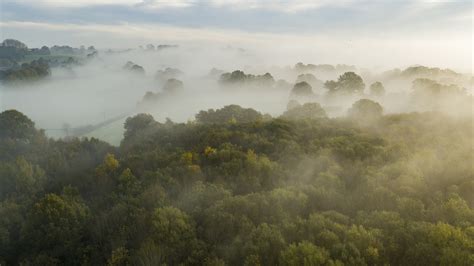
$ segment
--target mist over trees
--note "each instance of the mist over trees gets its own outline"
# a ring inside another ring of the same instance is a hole
[[[314,95],[314,93],[312,89],[312,87],[308,82],[304,81],[294,84],[291,94],[295,96],[310,96]]]
[[[359,94],[363,92],[365,88],[365,85],[362,78],[354,72],[345,72],[343,75],[339,76],[338,80],[336,81],[331,80],[326,82],[325,86],[328,90],[329,94],[340,94],[344,95],[355,94]]]
[[[144,75],[145,73],[145,69],[141,66],[134,63],[130,61],[128,61],[123,67],[124,70],[127,70],[131,72],[132,73]]]
[[[434,67],[418,66],[375,72],[349,65],[300,63],[283,66],[265,66],[256,62],[238,61],[252,53],[242,48],[225,48],[215,55],[180,46],[151,44],[135,49],[118,50],[55,45],[50,47],[30,48],[18,40],[5,40],[0,48],[2,108],[0,112],[0,265],[474,265],[474,174],[471,75]],[[22,102],[34,103],[34,111],[28,110]],[[71,120],[58,119],[62,113]]]
[[[32,81],[41,79],[50,76],[51,72],[49,64],[41,58],[28,63],[24,63],[18,68],[13,68],[0,72],[0,79],[8,82],[12,83],[20,81]]]
[[[150,114],[140,114],[126,119],[124,138],[119,147],[113,147],[96,139],[53,140],[46,137],[29,118],[16,111],[6,111],[0,114],[0,187],[1,239],[0,258],[3,264],[29,263],[34,264],[199,264],[214,263],[234,265],[245,263],[259,263],[275,265],[316,264],[443,264],[468,265],[474,263],[472,227],[474,223],[472,164],[472,129],[466,119],[456,119],[437,113],[391,115],[383,116],[381,105],[369,100],[361,100],[353,104],[346,119],[329,119],[319,104],[309,103],[294,106],[277,119],[237,105],[196,113],[196,122],[176,123],[169,120],[164,123],[157,122]],[[351,123],[353,115],[368,122],[356,125]],[[425,140],[434,138],[447,144],[443,146]]]
[[[254,86],[264,88],[270,87],[274,85],[275,81],[273,77],[270,73],[266,73],[262,75],[258,75],[246,74],[242,71],[236,70],[231,73],[225,73],[221,74],[219,81],[220,84],[225,85],[250,86]]]
[[[382,83],[378,81],[371,84],[369,90],[370,88],[370,95],[378,97],[386,95],[385,94],[385,89]]]

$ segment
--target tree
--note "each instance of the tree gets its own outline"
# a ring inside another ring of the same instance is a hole
[[[78,264],[85,248],[83,240],[87,237],[86,230],[87,222],[89,218],[89,210],[81,201],[77,196],[65,194],[66,195],[47,194],[34,205],[30,212],[23,238],[32,248],[26,255],[33,258],[38,255],[44,255],[56,259],[60,262],[66,264]]]
[[[194,226],[190,217],[179,209],[172,207],[165,207],[156,209],[152,217],[152,237],[159,245],[163,247],[163,251],[166,255],[167,261],[171,264],[177,264],[180,262],[184,262],[190,256],[193,246],[195,243],[195,235]]]
[[[5,138],[12,139],[18,141],[22,141],[27,142],[31,140],[37,132],[35,128],[35,123],[26,116],[20,112],[15,110],[8,110],[0,113],[0,139]]]
[[[270,87],[274,85],[275,81],[273,77],[270,73],[266,73],[262,75],[245,74],[242,70],[236,70],[231,73],[222,73],[219,79],[219,83],[223,85],[249,85],[259,87]]]
[[[363,80],[360,76],[353,72],[346,72],[339,77],[337,81],[327,81],[324,86],[329,90],[329,94],[337,94],[358,94],[363,93],[365,86]]]
[[[331,260],[329,252],[325,249],[317,246],[307,241],[303,241],[295,245],[294,243],[290,245],[282,252],[280,260],[281,265],[299,265],[303,266],[322,265],[333,265],[333,261]]]
[[[127,70],[133,73],[140,74],[142,75],[145,74],[145,71],[143,67],[134,63],[130,61],[128,61],[123,67],[123,69]]]
[[[385,95],[385,91],[384,87],[382,83],[377,81],[370,85],[370,94],[373,96],[377,96],[377,97]]]
[[[251,260],[253,261],[257,260],[266,265],[277,265],[279,256],[285,245],[285,241],[280,231],[276,227],[263,223],[251,232],[249,236],[249,240],[246,244],[243,249],[247,261]]]
[[[163,91],[166,93],[175,93],[178,91],[182,90],[184,87],[183,82],[179,80],[173,78],[167,80],[163,87]]]
[[[22,205],[13,201],[9,200],[0,201],[0,217],[2,217],[0,220],[0,262],[3,265],[14,265],[16,261],[15,260],[22,252],[23,250],[19,248],[21,243],[20,240],[20,233],[24,224],[26,220],[24,216],[24,212],[22,209]]]
[[[338,86],[338,82],[333,80],[329,80],[324,83],[324,86],[330,91],[328,92],[332,94],[336,92]]]
[[[17,49],[23,50],[27,50],[28,48],[25,44],[20,41],[13,39],[5,39],[1,44],[1,46],[8,47],[13,47]]]
[[[414,80],[412,86],[412,90],[415,96],[420,98],[424,98],[427,100],[434,100],[434,98],[441,96],[449,96],[460,95],[464,94],[464,91],[456,85],[449,85],[441,84],[434,80],[422,78]]]
[[[158,70],[156,74],[155,75],[155,79],[161,81],[159,82],[164,82],[170,79],[176,79],[183,75],[184,74],[181,70],[174,68],[167,68],[163,70]]]
[[[324,84],[321,80],[317,79],[314,75],[310,73],[305,73],[307,74],[302,74],[298,75],[298,76],[295,83],[303,82],[303,81],[308,83],[309,84],[314,88],[316,87],[318,88],[322,88]]]
[[[225,123],[234,122],[243,123],[247,123],[261,120],[264,118],[262,114],[250,108],[243,108],[237,105],[229,105],[219,109],[215,110],[210,108],[208,111],[200,111],[196,116],[196,122],[206,124]]]
[[[348,111],[348,113],[349,117],[354,118],[361,121],[365,121],[369,122],[374,120],[377,119],[382,116],[383,110],[382,106],[378,103],[368,99],[361,99],[357,101],[356,101]]]
[[[133,72],[139,74],[145,74],[145,71],[143,67],[138,65],[134,65],[129,69]]]
[[[472,116],[454,117],[437,112],[382,115],[382,107],[375,102],[364,99],[356,102],[350,112],[350,118],[324,118],[322,107],[316,103],[292,104],[284,116],[307,119],[270,118],[256,111],[235,105],[198,113],[195,122],[180,123],[169,121],[157,123],[151,115],[141,114],[128,118],[125,124],[125,139],[118,148],[90,138],[48,139],[38,130],[29,142],[14,141],[18,134],[4,132],[12,129],[7,114],[0,114],[2,121],[0,144],[0,260],[3,265],[241,265],[473,265],[474,229],[472,147]],[[372,116],[378,117],[371,126],[364,126],[365,121]],[[25,118],[26,128],[35,130],[32,122]]]
[[[224,73],[220,76],[220,80],[218,81],[222,84],[227,83],[238,83],[243,82],[248,78],[246,74],[242,71],[240,70],[236,70],[231,73]]]
[[[36,192],[41,191],[45,182],[45,173],[40,167],[31,164],[22,157],[18,157],[14,162],[4,163],[0,163],[0,200],[4,200],[8,197],[24,198],[33,196]]]
[[[131,265],[130,262],[129,252],[126,248],[122,247],[121,247],[114,250],[113,251],[110,257],[107,261],[107,266],[124,266]]]
[[[292,95],[297,96],[310,96],[314,95],[311,85],[304,81],[298,83],[296,83],[293,88],[291,92]]]
[[[134,176],[129,168],[126,168],[118,177],[118,192],[124,199],[128,199],[128,197],[136,196],[140,191],[140,183],[136,177]]]
[[[156,124],[157,124],[152,115],[148,114],[145,114],[141,113],[143,114],[138,114],[132,117],[127,118],[124,127],[125,129],[124,138],[128,138],[133,136],[147,128]]]
[[[300,73],[302,72],[315,71],[318,67],[317,65],[311,64],[305,64],[301,62],[297,62],[299,63],[295,64],[294,69],[295,71]]]
[[[42,58],[32,61],[29,63],[23,63],[20,68],[16,69],[9,69],[3,72],[2,79],[8,82],[27,81],[32,81],[44,78],[50,75],[50,68],[48,62]]]
[[[298,106],[296,106],[284,112],[281,117],[287,119],[316,119],[327,118],[327,115],[325,111],[321,106],[319,103],[305,103],[305,104]]]

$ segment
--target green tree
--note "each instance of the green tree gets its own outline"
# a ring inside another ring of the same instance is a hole
[[[229,105],[219,109],[215,110],[210,108],[208,111],[200,111],[196,116],[196,122],[204,124],[209,124],[230,123],[228,122],[248,123],[258,121],[263,119],[264,117],[262,114],[250,108],[243,108],[237,105]]]
[[[0,113],[0,139],[5,138],[12,139],[18,141],[22,141],[27,142],[31,140],[36,133],[35,124],[26,116],[20,112],[13,110],[8,110]]]
[[[124,139],[129,138],[134,136],[139,135],[140,132],[144,131],[149,127],[153,126],[157,123],[154,119],[152,115],[146,114],[137,114],[137,115],[127,118],[124,127],[125,128]]]
[[[167,261],[171,264],[175,264],[180,262],[184,262],[188,259],[192,252],[196,241],[195,236],[194,226],[190,217],[177,208],[171,207],[164,207],[156,209],[152,217],[152,234],[153,238],[163,249],[166,255]]]
[[[324,86],[329,90],[329,94],[340,94],[344,95],[351,94],[359,94],[363,93],[365,86],[363,80],[360,76],[353,72],[346,72],[339,77],[337,81],[327,81]]]
[[[262,264],[269,265],[277,265],[279,256],[285,245],[285,241],[280,231],[275,227],[264,223],[259,225],[255,230],[251,232],[249,237],[250,239],[245,245],[243,249],[244,256],[249,260],[252,256],[258,259]]]
[[[44,255],[57,260],[62,263],[72,265],[76,265],[80,264],[87,248],[84,241],[87,237],[87,222],[91,216],[89,210],[77,196],[65,194],[66,195],[47,194],[34,205],[29,214],[23,237],[23,241],[32,249],[24,251],[26,256],[31,257],[38,255]]]
[[[290,119],[316,119],[327,118],[327,115],[325,111],[321,106],[319,103],[306,103],[304,104],[299,106],[295,106],[295,107],[286,111],[282,114],[281,118]]]
[[[335,263],[331,260],[329,252],[325,249],[317,246],[307,241],[303,241],[295,245],[294,243],[288,246],[282,253],[280,259],[280,265],[300,265],[304,266],[321,265],[335,265]]]
[[[46,180],[44,171],[36,165],[32,165],[22,157],[18,157],[14,162],[4,163],[0,163],[0,201],[8,197],[26,198],[31,197],[37,192],[42,190]]]
[[[310,96],[314,95],[312,88],[312,86],[308,83],[304,81],[303,81],[295,84],[291,92],[292,95],[297,96]]]
[[[378,81],[373,83],[370,86],[370,95],[375,96],[381,96],[385,95],[385,89],[382,83]]]
[[[179,91],[183,90],[184,86],[182,81],[172,78],[173,79],[168,79],[164,85],[163,86],[163,91],[166,93],[175,93]]]
[[[348,111],[349,118],[350,117],[356,119],[360,121],[371,122],[381,117],[383,113],[383,109],[381,105],[378,103],[368,99],[363,99],[356,101]]]

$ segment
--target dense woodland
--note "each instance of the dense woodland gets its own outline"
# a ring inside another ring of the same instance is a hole
[[[288,110],[277,118],[235,105],[199,112],[194,120],[186,123],[158,122],[149,114],[139,114],[126,119],[124,138],[118,148],[93,138],[51,140],[26,116],[15,110],[4,111],[0,116],[0,265],[352,265],[474,265],[474,175],[472,115],[454,117],[438,112],[429,112],[382,115],[382,105],[366,99],[357,101],[343,118],[329,118],[318,103],[291,103]],[[335,82],[332,90],[345,90],[344,84]]]

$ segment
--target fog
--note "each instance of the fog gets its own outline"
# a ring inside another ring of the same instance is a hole
[[[323,0],[0,0],[0,265],[436,265],[474,265],[474,70],[472,1],[395,0],[391,1]]]
[[[309,102],[319,102],[331,117],[345,116],[348,108],[359,98],[370,98],[380,103],[384,109],[384,114],[427,110],[412,101],[411,93],[412,81],[416,78],[427,77],[422,75],[401,78],[395,68],[405,66],[393,66],[392,72],[385,72],[385,68],[377,71],[360,66],[340,65],[345,62],[302,62],[306,64],[333,64],[335,68],[329,71],[296,69],[294,64],[299,63],[274,50],[273,59],[270,55],[270,51],[218,45],[187,45],[178,47],[149,51],[137,48],[125,50],[100,50],[97,56],[90,58],[78,56],[79,64],[65,67],[51,67],[51,76],[39,81],[10,84],[1,83],[0,110],[17,109],[35,121],[37,127],[45,129],[47,135],[56,138],[65,136],[64,127],[76,128],[108,122],[85,134],[118,144],[122,138],[123,126],[126,117],[140,112],[151,113],[159,122],[168,118],[176,122],[192,121],[195,114],[202,110],[236,104],[278,117],[286,110],[292,88],[300,74],[313,74],[320,84],[313,87],[314,96],[297,98],[300,103]],[[359,95],[333,98],[327,96],[327,89],[321,84],[327,80],[335,80],[346,71],[353,71],[362,77],[365,84],[365,92]],[[230,86],[224,86],[218,82],[221,73],[234,71],[241,70],[246,74],[262,75],[270,72],[277,85],[267,86],[240,84]],[[168,68],[179,69],[183,73],[174,77],[183,82],[183,88],[170,94],[162,94],[160,101],[140,105],[146,92],[161,93],[166,80],[155,77],[157,72]],[[472,77],[467,74],[439,75],[428,77],[445,84],[455,84],[466,90],[468,94],[472,94]],[[377,81],[383,82],[386,93],[383,97],[369,96],[369,85]],[[135,73],[123,67],[129,61],[144,68],[145,73]],[[456,102],[446,99],[445,104],[451,104],[449,108],[460,108]],[[286,86],[279,86],[281,80],[286,81]],[[467,100],[472,108],[472,98]],[[281,62],[293,62],[290,64],[281,64]]]

